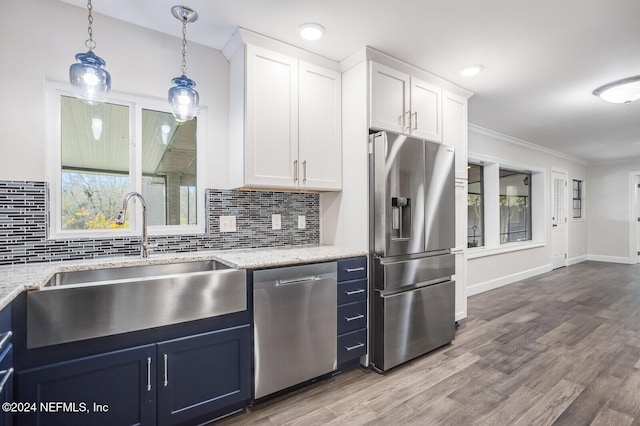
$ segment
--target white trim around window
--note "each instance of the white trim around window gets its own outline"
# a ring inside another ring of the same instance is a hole
[[[132,202],[129,206],[131,226],[127,229],[97,230],[63,230],[61,224],[61,142],[61,96],[75,96],[70,90],[68,83],[47,82],[46,126],[48,138],[46,150],[46,180],[49,184],[49,219],[48,239],[108,238],[134,236],[140,236],[142,231],[142,210],[136,207],[138,203]],[[142,164],[142,144],[136,142],[141,140],[142,128],[142,110],[147,109],[170,113],[168,101],[139,95],[112,92],[107,103],[129,106],[130,127],[129,134],[130,191],[142,192],[141,172]],[[169,225],[148,227],[149,235],[172,235],[201,234],[205,232],[205,202],[205,182],[207,182],[206,147],[207,126],[206,121],[207,112],[204,106],[197,115],[196,180],[197,206],[196,225]]]
[[[468,258],[470,259],[523,250],[544,247],[546,243],[546,230],[548,202],[546,178],[547,172],[545,168],[484,155],[480,154],[469,153],[468,162],[483,165],[484,175],[484,206],[485,246],[467,249]],[[506,243],[500,243],[499,173],[500,169],[507,169],[531,174],[531,240]]]

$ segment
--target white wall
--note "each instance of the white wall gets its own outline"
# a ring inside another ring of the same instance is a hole
[[[630,239],[633,244],[632,233],[636,231],[637,222],[631,222],[633,204],[630,185],[630,172],[640,172],[640,159],[635,161],[622,163],[589,165],[588,170],[586,192],[588,201],[587,205],[589,253],[589,259],[596,260],[618,262],[624,263],[635,262],[635,256],[630,256]]]
[[[551,234],[550,211],[551,207],[550,194],[551,182],[550,178],[552,169],[568,171],[570,183],[572,178],[584,180],[590,185],[585,164],[578,160],[531,144],[471,125],[469,131],[469,155],[472,159],[474,154],[492,158],[498,163],[503,162],[514,164],[528,165],[544,171],[544,221],[542,225],[534,223],[534,236],[539,235],[543,243],[537,247],[469,259],[467,264],[468,278],[468,294],[471,295],[494,288],[547,271],[551,269]],[[568,256],[570,263],[586,260],[587,246],[587,226],[588,220],[576,221],[569,219],[569,237]],[[542,226],[542,232],[538,234],[536,227]],[[468,251],[468,256],[472,257],[472,251]]]
[[[68,71],[76,53],[87,51],[84,42],[87,38],[87,11],[58,1],[46,0],[22,0],[18,9],[0,14],[0,26],[2,33],[2,60],[0,64],[0,79],[3,83],[3,101],[0,107],[2,122],[0,145],[4,154],[0,159],[0,180],[44,180],[45,160],[44,154],[48,136],[45,130],[46,107],[45,94],[45,81],[68,81]],[[180,75],[181,55],[181,26],[176,22],[174,37],[95,14],[93,27],[96,44],[95,53],[107,62],[106,68],[111,74],[113,91],[136,94],[165,99],[173,77]],[[187,56],[189,77],[196,81],[202,104],[208,108],[207,162],[211,166],[206,187],[227,188],[228,176],[227,164],[228,116],[228,63],[219,51],[189,42]]]

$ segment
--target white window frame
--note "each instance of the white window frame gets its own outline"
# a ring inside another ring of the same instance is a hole
[[[61,175],[61,96],[75,96],[67,83],[47,82],[47,121],[46,126],[48,138],[46,153],[46,179],[49,184],[49,239],[65,239],[106,238],[140,236],[142,231],[142,211],[137,202],[132,200],[129,205],[130,225],[129,229],[87,230],[62,230],[62,214],[60,206],[62,198]],[[112,92],[107,103],[129,106],[130,122],[129,170],[130,184],[129,191],[141,192],[142,188],[141,170],[142,166],[142,147],[140,142],[142,131],[142,109],[171,113],[166,100],[117,92]],[[196,147],[197,225],[164,225],[148,226],[148,235],[180,235],[201,234],[205,233],[205,182],[207,182],[206,156],[207,114],[206,107],[202,107],[197,114]]]
[[[548,190],[546,183],[547,175],[547,169],[536,166],[469,152],[468,162],[483,165],[484,197],[484,241],[485,245],[477,248],[467,248],[467,258],[470,259],[535,248],[543,247],[547,244],[546,227],[547,220]],[[500,168],[531,174],[531,240],[516,242],[500,243],[499,172]]]

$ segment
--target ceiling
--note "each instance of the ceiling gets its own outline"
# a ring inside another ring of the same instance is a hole
[[[635,0],[483,0],[341,0],[310,1],[306,0],[187,0],[184,4],[196,9],[200,19],[188,27],[187,39],[221,50],[237,26],[243,27],[339,61],[367,45],[429,71],[474,92],[469,104],[469,123],[577,157],[591,163],[640,158],[640,101],[630,104],[608,104],[591,94],[595,88],[612,81],[640,74],[640,2]],[[180,37],[182,27],[169,13],[176,0],[111,0],[95,2],[93,11]],[[304,41],[297,36],[296,28],[304,22],[318,22],[326,28],[325,37],[316,42]],[[484,70],[475,77],[462,77],[457,73],[464,66],[478,63],[484,65]],[[81,7],[86,7],[86,0],[62,0]]]

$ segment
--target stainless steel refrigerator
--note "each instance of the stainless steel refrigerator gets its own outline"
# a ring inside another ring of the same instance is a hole
[[[370,206],[371,299],[370,362],[375,370],[384,371],[448,343],[454,339],[455,327],[455,285],[451,278],[455,271],[454,255],[450,253],[454,245],[455,198],[454,193],[454,148],[448,146],[389,132],[370,134],[369,160]]]

